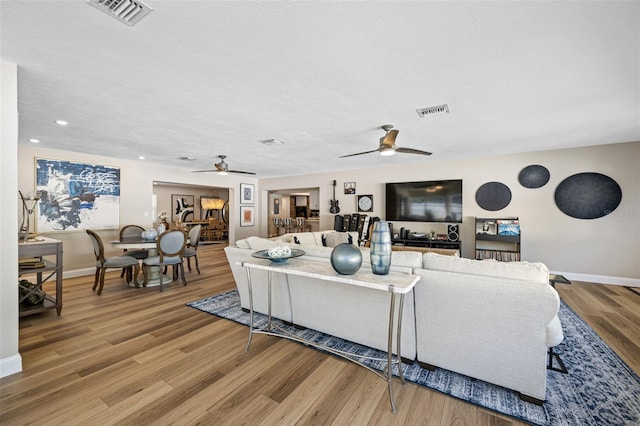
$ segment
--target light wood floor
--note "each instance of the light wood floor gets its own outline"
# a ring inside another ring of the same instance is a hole
[[[20,349],[24,371],[0,380],[0,425],[48,424],[61,425],[155,424],[241,424],[288,425],[292,424],[337,425],[518,425],[522,423],[412,384],[395,386],[398,411],[395,415],[390,412],[386,382],[356,365],[282,339],[256,336],[249,352],[244,352],[247,335],[247,327],[187,307],[185,303],[236,288],[221,245],[200,246],[199,253],[202,274],[187,273],[188,287],[175,282],[161,294],[157,288],[138,289],[125,287],[117,272],[109,273],[102,297],[92,292],[92,276],[64,280],[64,306],[60,318],[54,311],[20,319]],[[640,296],[623,287],[577,283],[557,286],[562,298],[601,335],[604,339],[636,372],[640,374]]]

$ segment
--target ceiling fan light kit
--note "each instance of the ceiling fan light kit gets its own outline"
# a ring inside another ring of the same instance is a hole
[[[393,148],[383,147],[379,152],[381,156],[391,156],[395,154],[395,149]]]
[[[376,152],[383,156],[393,156],[396,152],[403,153],[425,155],[431,155],[433,153],[411,148],[400,148],[396,147],[395,140],[399,132],[398,130],[392,130],[394,125],[386,124],[380,127],[387,133],[380,140],[378,149],[358,153],[341,156],[338,158],[342,158],[360,155]]]
[[[226,155],[218,155],[221,161],[214,164],[215,169],[193,171],[193,173],[206,172],[217,172],[218,174],[223,176],[229,173],[247,174],[251,175],[255,175],[255,172],[250,172],[235,170],[229,170],[228,165],[225,161]]]

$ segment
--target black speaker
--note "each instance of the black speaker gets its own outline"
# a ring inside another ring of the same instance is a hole
[[[334,230],[337,231],[342,232],[343,230],[343,216],[339,215],[335,215],[337,216],[334,216]]]
[[[447,232],[448,240],[450,241],[457,242],[459,239],[459,225],[454,225],[450,224],[447,228]]]

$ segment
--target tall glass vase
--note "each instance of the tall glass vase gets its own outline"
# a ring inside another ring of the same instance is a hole
[[[391,239],[390,230],[388,222],[382,221],[376,221],[373,227],[370,248],[370,256],[372,271],[374,274],[381,275],[385,275],[389,273],[390,268],[392,251],[391,248]]]

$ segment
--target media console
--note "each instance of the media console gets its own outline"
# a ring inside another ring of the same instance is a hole
[[[414,237],[412,238],[392,238],[392,250],[411,250],[417,248],[421,249],[418,251],[429,252],[434,252],[442,254],[450,254],[448,255],[456,254],[461,255],[461,251],[462,241],[431,240],[430,238],[418,238]]]

